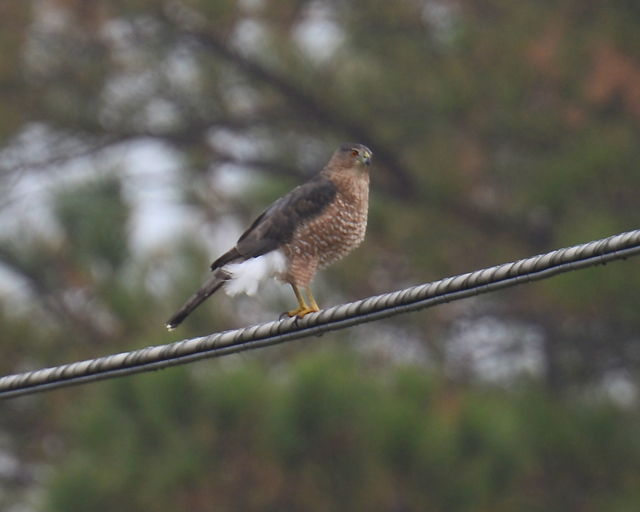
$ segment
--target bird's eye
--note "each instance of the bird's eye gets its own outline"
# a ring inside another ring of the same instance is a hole
[[[355,149],[353,149],[352,152],[352,156],[356,157],[357,156],[359,155],[359,151]]]

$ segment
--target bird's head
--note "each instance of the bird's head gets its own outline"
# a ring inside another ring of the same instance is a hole
[[[364,145],[356,143],[344,143],[335,151],[329,164],[329,167],[346,169],[359,168],[365,168],[370,164],[372,156],[372,151]]]

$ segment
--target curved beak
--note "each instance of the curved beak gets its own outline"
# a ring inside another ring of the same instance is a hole
[[[370,165],[372,154],[368,152],[366,152],[362,154],[360,158],[362,163],[367,166]]]

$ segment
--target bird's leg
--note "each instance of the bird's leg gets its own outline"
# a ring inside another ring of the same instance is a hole
[[[298,302],[298,308],[290,311],[287,313],[289,317],[298,316],[303,312],[308,309],[305,299],[300,290],[296,284],[291,283],[292,288]]]
[[[307,305],[304,297],[297,285],[291,284],[295,295],[299,305],[297,309],[289,311],[287,314],[290,318],[295,316],[302,319],[306,314],[319,311],[319,308],[315,300],[312,295],[309,287],[306,288],[308,294],[311,302],[311,306]]]
[[[311,288],[309,285],[308,287],[306,287],[307,294],[310,304],[310,308],[312,312],[318,312],[320,309],[312,293]]]

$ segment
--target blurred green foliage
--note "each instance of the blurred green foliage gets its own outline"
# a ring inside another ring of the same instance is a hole
[[[123,200],[120,180],[111,176],[99,181],[80,184],[59,192],[54,205],[56,217],[65,228],[69,240],[65,242],[74,248],[68,252],[85,260],[80,264],[91,265],[105,265],[112,271],[118,270],[128,257],[127,224],[129,217],[129,207]]]
[[[97,385],[99,391],[80,399],[74,416],[67,419],[64,454],[52,482],[45,510],[70,512],[84,510],[244,510],[604,510],[632,510],[639,504],[640,446],[637,435],[639,415],[599,402],[569,404],[548,400],[537,386],[523,385],[510,392],[503,389],[466,390],[431,378],[419,367],[375,368],[362,363],[353,352],[338,349],[300,357],[283,372],[245,361],[194,373],[184,368]]]
[[[320,304],[334,304],[638,228],[640,85],[639,10],[635,2],[419,0],[357,2],[324,0],[130,1],[36,0],[0,3],[0,373],[5,374],[147,346],[273,318],[289,307],[290,296],[265,293],[254,299],[212,298],[175,335],[163,332],[164,320],[204,278],[209,263],[240,228],[272,200],[318,170],[338,143],[349,140],[365,143],[375,152],[368,238],[359,252],[322,274],[317,283]],[[287,344],[244,357],[0,403],[0,509],[101,510],[178,509],[271,510],[634,510],[638,508],[637,398],[640,370],[637,261],[632,259],[329,335],[314,343]],[[176,206],[181,208],[180,226],[153,247],[140,248],[145,218],[169,229]],[[413,357],[413,367],[397,363]]]

